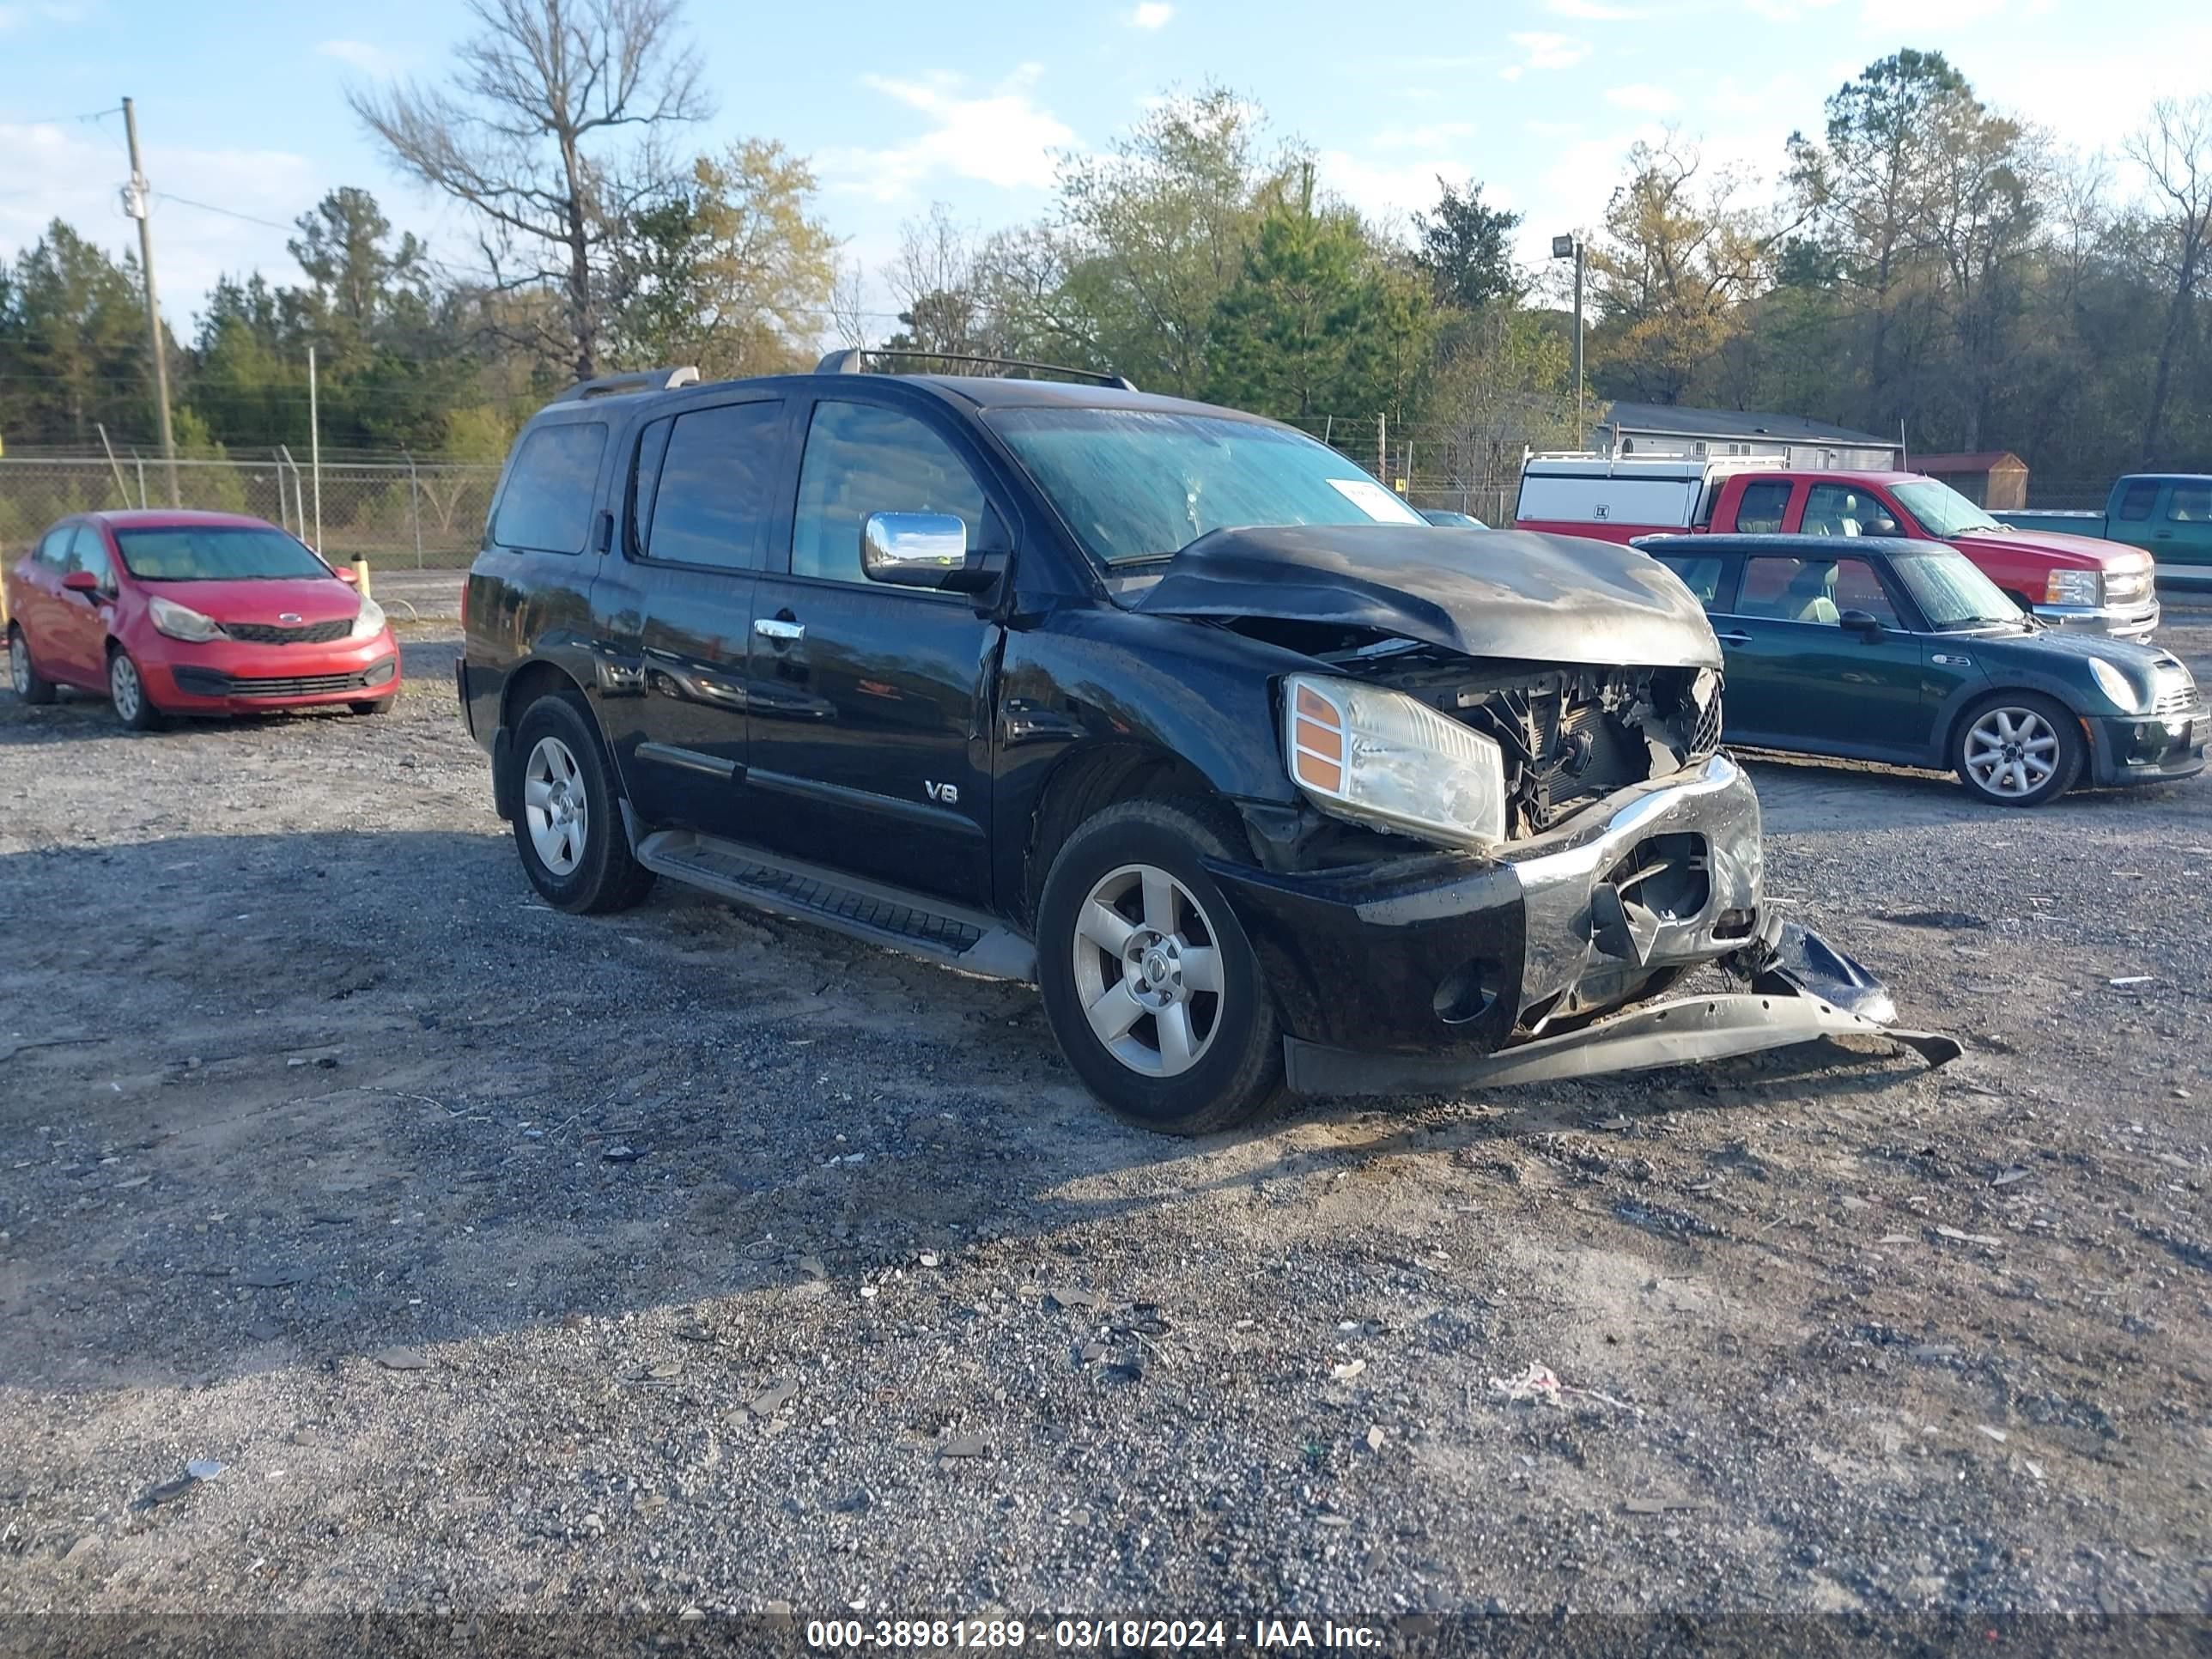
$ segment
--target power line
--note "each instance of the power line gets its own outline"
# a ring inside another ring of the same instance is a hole
[[[290,232],[296,230],[297,227],[268,220],[248,214],[181,197],[165,191],[153,191],[152,195],[155,200],[185,206],[281,231]]]
[[[59,115],[46,118],[24,120],[9,119],[8,125],[55,125],[67,122],[90,123],[122,112],[120,105],[92,112],[72,115]]]

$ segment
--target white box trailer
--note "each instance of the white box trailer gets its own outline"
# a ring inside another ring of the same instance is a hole
[[[1719,481],[1739,472],[1784,470],[1785,458],[1750,456],[1705,459],[1683,456],[1603,457],[1587,453],[1536,453],[1525,459],[1515,515],[1516,528],[1618,539],[1659,528],[1687,530],[1708,520]]]

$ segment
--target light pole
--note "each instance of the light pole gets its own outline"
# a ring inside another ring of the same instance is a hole
[[[1573,310],[1575,331],[1573,357],[1577,410],[1577,441],[1578,447],[1585,440],[1583,302],[1586,249],[1577,234],[1553,236],[1551,252],[1555,259],[1572,258],[1574,264]]]

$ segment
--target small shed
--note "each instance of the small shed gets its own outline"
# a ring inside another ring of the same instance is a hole
[[[2029,470],[2026,463],[2008,451],[1914,456],[1910,459],[1912,469],[1943,482],[1987,510],[2020,509],[2025,507]]]

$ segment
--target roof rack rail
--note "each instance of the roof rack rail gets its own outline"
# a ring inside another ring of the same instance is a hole
[[[895,358],[1043,371],[1132,392],[1139,389],[1125,376],[1028,360],[907,349],[870,348],[842,349],[827,354],[817,366],[817,374],[859,374],[866,372],[866,358]]]
[[[557,394],[553,402],[580,401],[611,396],[672,390],[699,382],[700,375],[696,367],[686,365],[611,374],[582,381]]]

